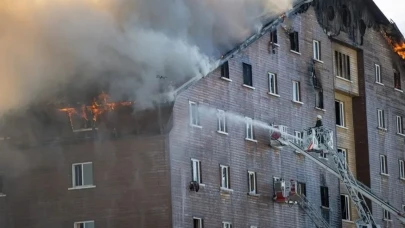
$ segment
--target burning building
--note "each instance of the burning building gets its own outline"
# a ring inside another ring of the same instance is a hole
[[[212,28],[207,20],[199,26],[227,33],[237,32],[231,36],[212,34],[214,44],[203,39],[178,40],[170,33],[147,32],[137,27],[139,38],[133,40],[125,22],[135,7],[140,19],[147,18],[155,32],[162,28],[155,18],[142,12],[160,1],[150,1],[151,6],[140,0],[110,12],[123,36],[116,36],[115,26],[105,28],[114,35],[105,37],[96,30],[86,34],[99,34],[90,38],[103,52],[91,53],[94,61],[84,58],[90,49],[77,53],[77,46],[64,61],[77,66],[75,59],[87,61],[79,65],[81,76],[65,76],[63,80],[52,81],[50,77],[40,78],[50,89],[42,93],[43,85],[33,84],[33,89],[18,97],[23,104],[13,103],[2,116],[0,132],[1,163],[0,227],[7,227],[130,227],[310,227],[321,224],[326,227],[353,227],[362,214],[358,212],[346,185],[327,169],[334,161],[329,153],[313,154],[318,163],[291,148],[273,144],[268,126],[278,127],[284,135],[294,135],[297,141],[305,135],[304,130],[315,125],[315,116],[321,115],[324,126],[336,132],[331,145],[345,158],[345,164],[357,179],[365,185],[367,201],[374,223],[397,227],[404,221],[400,211],[405,203],[403,193],[405,176],[403,154],[403,106],[402,79],[405,69],[402,48],[404,40],[393,22],[388,21],[372,1],[315,0],[311,1],[286,1],[287,7],[268,3],[279,10],[260,14],[260,20],[236,20],[247,27],[239,27],[223,18]],[[292,180],[294,192],[304,197],[311,212],[289,200],[280,190],[286,182],[281,180]],[[117,48],[117,43],[130,41],[143,52],[132,54],[133,47]],[[244,5],[244,13],[257,13],[257,7]],[[218,10],[223,8],[211,3],[200,7]],[[168,12],[173,14],[184,5],[170,6]],[[104,12],[105,5],[91,1],[83,2],[91,2]],[[175,31],[171,20],[161,22]],[[201,30],[190,28],[189,33],[200,35]],[[94,45],[87,40],[79,49]],[[202,12],[191,8],[197,18]],[[105,18],[101,17],[106,25],[112,22]],[[106,80],[94,75],[108,75]],[[251,28],[263,24],[258,31]],[[230,11],[240,12],[237,6]],[[62,49],[51,49],[58,54]],[[23,6],[15,8],[25,12]],[[100,24],[88,22],[87,26]],[[61,38],[68,44],[70,39]],[[65,1],[54,1],[63,5]]]

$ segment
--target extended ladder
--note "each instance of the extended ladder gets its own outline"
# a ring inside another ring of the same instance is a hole
[[[298,194],[294,194],[294,196],[289,198],[289,200],[296,201],[297,203],[304,211],[310,218],[314,223],[317,228],[327,228],[331,227],[329,225],[322,216],[317,211],[307,199],[305,196],[305,195]]]

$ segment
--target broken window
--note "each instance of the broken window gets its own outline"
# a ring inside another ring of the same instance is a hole
[[[320,42],[317,40],[313,40],[313,57],[315,60],[319,60],[320,61],[321,59],[321,55],[319,54],[321,54],[320,47],[321,49]]]
[[[243,64],[243,81],[244,85],[251,86],[253,86],[252,79],[252,66],[250,64],[244,63]]]
[[[298,32],[293,32],[289,34],[290,42],[290,50],[297,52],[299,52],[299,41]]]
[[[336,120],[336,125],[344,127],[345,126],[344,103],[340,101],[336,100],[335,99],[335,104]]]
[[[93,185],[93,166],[91,162],[86,162],[88,163],[83,163],[73,164],[72,167],[72,187],[91,186]]]
[[[256,172],[248,171],[248,181],[249,193],[252,194],[256,194],[257,192],[257,181]]]
[[[279,94],[278,93],[277,86],[277,75],[273,73],[268,73],[269,81],[269,93],[275,95]]]
[[[226,120],[225,111],[221,110],[218,110],[217,114],[218,126],[218,132],[225,133],[227,133],[226,122]]]
[[[394,70],[394,88],[400,90],[401,90],[401,82],[400,73],[398,71]]]
[[[190,124],[193,126],[200,126],[200,122],[199,113],[198,104],[190,101],[189,104],[190,121]]]
[[[229,166],[220,165],[221,175],[221,188],[228,189],[230,189],[230,181]]]
[[[196,159],[191,159],[192,165],[192,181],[196,181],[198,183],[202,183],[201,168],[201,161],[200,161]]]
[[[193,220],[193,228],[203,228],[203,220],[200,218],[198,218],[194,217]]]
[[[349,80],[351,80],[350,60],[350,56],[337,51],[335,51],[335,72],[337,77],[340,77]]]
[[[301,102],[301,97],[300,82],[298,81],[293,81],[293,101],[297,102]]]
[[[349,196],[347,195],[342,194],[340,197],[341,199],[341,206],[342,216],[342,220],[345,220],[350,221],[350,203]]]
[[[316,108],[323,109],[324,109],[323,94],[323,90],[321,89],[318,91],[316,91]]]
[[[385,129],[385,117],[384,110],[378,109],[377,108],[378,124],[378,128],[383,129]]]
[[[325,208],[329,208],[329,198],[328,187],[322,186],[320,187],[321,197],[321,206]]]
[[[226,78],[230,79],[229,78],[229,65],[227,60],[226,62],[221,65],[221,77]]]
[[[375,79],[376,83],[378,83],[382,84],[381,72],[380,65],[376,64],[375,65]]]

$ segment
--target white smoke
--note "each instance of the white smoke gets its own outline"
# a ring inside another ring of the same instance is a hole
[[[255,27],[260,26],[259,17],[277,15],[292,7],[292,0],[109,0],[1,0],[0,9],[0,89],[0,114],[8,110],[23,107],[38,99],[52,96],[67,83],[73,84],[78,88],[106,74],[110,76],[111,89],[110,93],[119,95],[128,94],[137,100],[146,102],[157,89],[159,82],[155,75],[163,75],[175,84],[199,74],[203,75],[207,74],[213,61],[250,35]]]

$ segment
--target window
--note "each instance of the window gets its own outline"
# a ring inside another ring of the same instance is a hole
[[[92,228],[96,227],[94,225],[94,221],[87,221],[83,222],[75,222],[74,225],[75,228]]]
[[[400,116],[396,116],[396,121],[397,133],[400,134],[404,134],[403,125],[403,120],[402,122],[403,118]]]
[[[232,224],[229,222],[222,222],[222,228],[232,228]]]
[[[270,94],[274,94],[276,95],[278,94],[277,81],[277,75],[273,73],[268,73],[269,81],[269,92]]]
[[[229,78],[229,65],[227,60],[226,62],[221,65],[221,77],[226,78],[230,79]]]
[[[347,160],[348,162],[347,157],[347,153],[346,149],[338,148],[337,151],[339,156],[340,154],[342,155],[344,164],[343,164],[346,169],[347,167]]]
[[[327,152],[326,152],[322,150],[319,155],[319,157],[324,159],[328,159],[327,156]]]
[[[378,109],[377,108],[378,118],[378,128],[385,129],[385,121],[384,110]]]
[[[335,104],[336,120],[336,125],[344,127],[345,126],[345,122],[344,107],[344,103],[340,101],[336,100],[335,99]]]
[[[401,179],[405,180],[405,171],[404,160],[399,160],[399,173],[400,179]]]
[[[384,218],[383,219],[387,221],[391,221],[391,216],[390,212],[384,209],[383,210]]]
[[[93,186],[93,166],[91,162],[87,162],[85,163],[81,163],[73,164],[72,167],[72,181],[73,187],[89,186]]]
[[[193,228],[203,228],[203,220],[200,218],[198,218],[194,217],[193,220]]]
[[[336,76],[349,80],[351,79],[350,66],[350,56],[347,55],[339,52],[337,51],[335,51],[335,66]]]
[[[293,101],[297,102],[301,102],[300,86],[300,82],[296,81],[293,81]]]
[[[247,117],[245,117],[246,125],[246,139],[253,140],[254,140],[253,129],[253,120],[251,118]]]
[[[323,95],[323,91],[321,88],[320,90],[316,92],[316,108],[323,109],[324,109]]]
[[[302,143],[303,136],[303,132],[299,131],[295,131],[294,134],[295,137],[294,142],[297,146],[298,145],[302,146],[303,142]]]
[[[189,104],[190,120],[190,124],[193,126],[200,126],[199,110],[198,105],[197,103],[193,102],[190,101]]]
[[[201,161],[195,159],[191,159],[192,165],[192,181],[196,181],[198,183],[202,183],[201,168]]]
[[[375,77],[376,83],[378,83],[382,84],[381,72],[380,65],[376,64],[375,65]]]
[[[401,82],[400,73],[398,71],[394,70],[394,88],[400,90],[401,90]]]
[[[313,58],[316,60],[321,60],[320,51],[320,42],[316,40],[313,40]]]
[[[229,170],[229,166],[220,165],[221,173],[221,188],[228,189],[230,189],[230,179]]]
[[[350,221],[350,203],[349,196],[347,195],[343,195],[343,193],[340,197],[341,201],[342,220],[345,220]]]
[[[297,185],[297,192],[299,195],[303,195],[306,196],[306,184],[301,182],[298,182]]]
[[[321,186],[320,188],[321,194],[321,206],[325,208],[329,208],[329,202],[328,187]]]
[[[271,31],[270,34],[270,42],[273,44],[278,44],[278,39],[277,30],[273,30],[275,31]]]
[[[249,193],[252,194],[256,194],[257,192],[257,181],[256,172],[248,171],[248,178],[249,184],[248,182],[249,186],[248,186],[249,188]]]
[[[405,205],[402,205],[402,209],[405,213]]]
[[[290,42],[290,50],[294,51],[299,53],[299,41],[298,32],[293,32],[289,34]]]
[[[380,170],[381,174],[388,174],[387,160],[387,156],[385,155],[380,155]]]
[[[252,66],[249,64],[243,63],[243,81],[244,85],[251,86],[251,87],[253,86],[252,77]]]
[[[226,133],[227,132],[226,119],[225,111],[222,110],[218,110],[217,114],[218,124],[218,131],[224,133]]]

